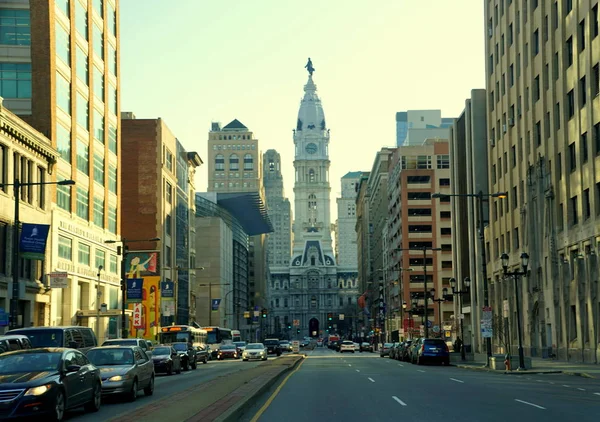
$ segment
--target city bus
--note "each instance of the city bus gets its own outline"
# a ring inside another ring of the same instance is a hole
[[[180,342],[185,342],[190,343],[194,346],[206,346],[208,341],[208,335],[206,330],[185,325],[174,325],[172,326],[166,326],[161,328],[161,332],[159,334],[159,340],[160,344],[170,344]]]
[[[242,342],[241,333],[239,330],[231,330],[232,341],[235,342]]]
[[[207,334],[207,343],[211,353],[213,357],[216,357],[219,345],[223,343],[232,343],[232,330],[228,328],[215,327],[213,326],[211,327],[202,327],[202,330],[205,330]]]

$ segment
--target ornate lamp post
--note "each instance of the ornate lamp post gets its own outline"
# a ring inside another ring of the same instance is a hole
[[[505,276],[512,276],[514,281],[515,295],[517,317],[516,326],[517,324],[518,342],[519,364],[518,370],[525,370],[524,356],[522,342],[522,333],[520,309],[520,305],[518,289],[518,280],[520,276],[527,275],[527,270],[529,259],[529,255],[524,252],[520,255],[522,271],[517,270],[510,272],[508,271],[509,261],[509,255],[504,252],[501,256],[503,271]]]
[[[457,290],[457,282],[455,278],[450,278],[450,283],[452,290],[452,294],[459,297],[458,309],[460,310],[459,314],[460,324],[460,328],[462,341],[461,348],[461,360],[466,361],[466,353],[464,343],[464,331],[462,315],[462,296],[468,294],[471,281],[469,277],[465,277],[462,290]]]

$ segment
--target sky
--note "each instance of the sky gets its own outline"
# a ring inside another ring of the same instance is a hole
[[[237,118],[255,134],[262,152],[272,148],[281,153],[286,195],[293,201],[293,137],[300,102],[308,75],[304,67],[310,56],[316,69],[313,76],[323,105],[328,126],[331,131],[330,151],[331,214],[334,221],[337,214],[335,198],[341,193],[340,178],[349,171],[370,171],[377,150],[395,144],[395,112],[411,109],[442,109],[442,117],[459,117],[471,90],[485,87],[484,30],[483,1],[477,0],[322,0],[121,0],[121,111],[131,111],[139,118],[162,118],[188,151],[196,151],[203,159],[207,154],[207,139],[212,121],[224,125]],[[207,162],[196,175],[196,191],[207,191]]]

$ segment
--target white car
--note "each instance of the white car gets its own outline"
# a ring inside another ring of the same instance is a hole
[[[351,341],[343,341],[341,344],[340,349],[340,353],[349,352],[355,353],[355,347],[353,342]]]
[[[261,343],[251,343],[247,344],[242,354],[242,360],[247,361],[257,359],[261,360],[266,361],[268,357],[268,352],[266,347]]]
[[[354,345],[354,349],[355,351],[359,351],[360,353],[360,344],[355,342],[352,344]]]

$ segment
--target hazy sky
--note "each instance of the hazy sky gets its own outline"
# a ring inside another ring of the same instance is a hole
[[[382,147],[395,145],[395,112],[410,109],[441,109],[443,117],[458,117],[471,90],[484,87],[484,29],[483,2],[479,0],[307,0],[121,0],[121,65],[122,111],[134,111],[138,118],[162,118],[188,150],[198,152],[203,159],[207,156],[207,139],[211,121],[219,121],[224,125],[237,118],[255,133],[262,151],[273,148],[281,152],[287,197],[293,200],[293,147],[292,130],[296,124],[299,104],[308,75],[304,67],[310,55],[316,70],[314,76],[331,133],[330,149],[332,197],[332,219],[337,215],[335,200],[340,191],[340,178],[349,171],[370,170],[376,151]],[[196,179],[197,191],[207,190],[206,163]]]

